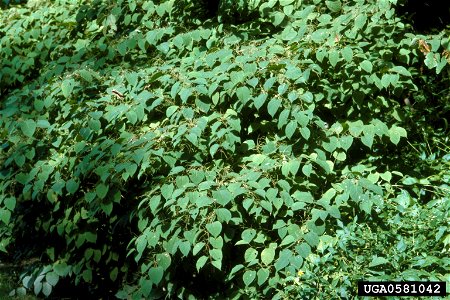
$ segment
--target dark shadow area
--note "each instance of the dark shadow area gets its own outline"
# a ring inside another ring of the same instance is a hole
[[[0,3],[0,9],[4,9],[8,8],[13,5],[25,4],[29,0],[1,0]]]
[[[442,0],[404,0],[399,4],[397,11],[398,15],[410,22],[414,29],[419,33],[424,33],[424,34],[442,30],[449,26],[450,22],[450,1]]]
[[[208,18],[212,18],[216,17],[218,12],[220,0],[203,0],[204,4],[206,8],[206,17]]]

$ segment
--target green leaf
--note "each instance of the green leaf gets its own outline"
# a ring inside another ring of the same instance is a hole
[[[84,270],[82,274],[82,278],[83,278],[85,282],[89,283],[92,282],[92,270],[88,269]]]
[[[367,17],[366,14],[362,13],[359,13],[357,17],[355,19],[355,27],[356,29],[360,29],[363,28],[367,21]]]
[[[46,296],[48,297],[51,293],[52,291],[52,287],[49,283],[45,282],[43,283],[42,284],[42,293]]]
[[[36,128],[36,124],[34,120],[29,119],[20,123],[20,127],[24,135],[31,137],[34,135]]]
[[[16,162],[17,166],[22,167],[25,163],[26,159],[24,155],[17,155],[16,157],[15,155],[14,161]]]
[[[280,5],[282,6],[286,6],[294,2],[296,0],[280,0]]]
[[[136,244],[136,248],[139,254],[139,255],[135,257],[136,262],[137,261],[139,260],[142,253],[146,248],[147,247],[147,243],[150,243],[150,241],[146,236],[142,235],[138,237],[135,242]]]
[[[116,281],[118,274],[118,268],[116,267],[115,266],[111,272],[110,272],[109,276],[112,281]]]
[[[81,69],[81,70],[78,71],[78,73],[86,82],[91,83],[93,78],[90,72],[86,70]]]
[[[182,82],[177,81],[176,83],[172,85],[170,92],[170,95],[172,99],[175,99],[180,87],[181,83]],[[170,106],[166,111],[166,117],[167,115],[167,111],[168,111],[170,107],[179,107],[175,105],[174,106]],[[173,110],[175,109],[173,108],[170,109]],[[175,111],[171,112],[173,113]]]
[[[267,79],[263,86],[263,87],[265,91],[269,91],[272,87],[273,85],[277,80],[277,78],[275,77],[269,77],[271,78]],[[266,95],[268,94],[263,94]]]
[[[56,263],[53,267],[54,272],[59,276],[61,277],[65,277],[69,272],[71,269],[71,267],[67,265],[67,264],[63,262],[64,263]]]
[[[283,83],[279,85],[278,88],[278,94],[281,95],[282,95],[288,90],[289,86],[288,84],[284,83]]]
[[[65,98],[68,98],[71,94],[73,90],[75,83],[73,79],[67,79],[62,82],[61,87],[62,93]]]
[[[234,275],[239,271],[244,268],[244,265],[240,264],[238,264],[234,266],[229,273],[227,278],[230,279],[234,278]]]
[[[91,130],[95,132],[99,131],[101,128],[101,122],[98,120],[93,119],[88,121],[88,125]]]
[[[287,79],[293,80],[297,80],[302,74],[302,70],[297,67],[292,65],[288,65],[286,69],[285,75]]]
[[[219,208],[215,210],[215,212],[217,216],[218,221],[221,222],[227,223],[231,220],[232,216],[231,212],[228,209],[224,208]]]
[[[388,263],[390,262],[386,259],[382,257],[374,256],[372,260],[369,264],[369,267],[373,267],[384,264]]]
[[[250,98],[251,93],[249,89],[249,88],[245,87],[240,87],[236,90],[236,94],[238,98],[241,102],[246,103]]]
[[[102,183],[99,183],[96,188],[96,192],[97,196],[101,199],[105,198],[106,194],[107,195],[109,188],[109,187]]]
[[[220,146],[219,144],[215,144],[211,146],[209,151],[212,158],[213,156],[214,158],[215,153],[216,153]]]
[[[115,295],[116,298],[124,300],[122,299],[128,299],[128,292],[125,290],[122,290],[118,291]],[[148,291],[148,293],[143,292],[144,296],[147,297],[149,295],[150,291]],[[146,286],[151,286],[151,282],[147,281],[149,282],[146,282]]]
[[[79,184],[73,179],[69,179],[66,183],[66,187],[67,191],[71,194],[73,194],[78,190]]]
[[[274,200],[278,192],[278,190],[273,188],[269,188],[266,192],[265,195],[268,201],[269,200],[271,203]]]
[[[217,191],[213,191],[212,194],[214,198],[220,205],[225,206],[234,198],[232,194],[227,190],[225,189],[224,189]]]
[[[169,254],[169,253],[166,252],[164,253],[157,254],[156,259],[158,266],[162,267],[164,270],[168,269],[171,264],[171,258]]]
[[[27,275],[29,276],[25,276],[22,280],[22,283],[24,287],[29,288],[31,287],[32,281],[31,282],[32,277],[31,275]]]
[[[208,258],[207,256],[202,256],[197,260],[196,265],[197,272],[198,270],[199,272],[201,268],[202,269],[206,262],[207,262]]]
[[[272,214],[272,203],[268,201],[263,200],[263,201],[260,202],[260,206],[266,210],[271,214]]]
[[[300,254],[303,258],[307,258],[311,252],[311,246],[310,246],[306,243],[302,243],[295,248],[298,254]]]
[[[179,35],[178,35],[173,39],[173,43],[177,48],[181,49],[185,47],[183,47],[184,45],[183,38]]]
[[[257,70],[257,65],[254,63],[246,63],[243,67],[243,69],[245,73],[247,76],[251,76],[255,75],[255,74]],[[257,83],[259,81],[259,79],[255,77],[250,80],[256,80]]]
[[[437,66],[437,60],[434,52],[429,52],[426,56],[425,60],[424,61],[425,65],[429,68],[432,69]]]
[[[248,286],[253,282],[256,276],[256,271],[252,270],[247,270],[243,275],[243,280],[245,285]]]
[[[418,180],[416,178],[412,177],[407,177],[403,179],[402,182],[405,185],[413,185],[418,183]]]
[[[210,244],[213,248],[220,249],[223,247],[223,238],[220,236],[216,238],[215,238],[211,236],[209,239],[208,238]]]
[[[293,254],[291,250],[287,249],[283,249],[280,253],[279,257],[277,261],[274,265],[275,268],[277,272],[289,265],[293,257]]]
[[[169,107],[168,107],[166,111],[166,115],[169,119],[179,108],[179,106],[174,105]]]
[[[380,177],[384,180],[388,182],[390,182],[392,178],[392,176],[391,172],[387,171],[385,172],[380,174]]]
[[[245,252],[244,257],[245,261],[250,263],[251,262],[255,260],[258,255],[258,251],[253,248],[248,248]]]
[[[182,88],[179,94],[182,101],[182,103],[186,103],[188,98],[192,95],[192,89],[190,88]]]
[[[343,57],[348,63],[352,62],[353,58],[353,52],[351,48],[352,47],[346,46],[341,51],[341,53]]]
[[[364,128],[364,124],[363,123],[361,120],[357,120],[359,121],[349,123],[349,130],[350,134],[354,136],[354,137],[358,137],[362,132]]]
[[[14,197],[7,197],[9,198],[5,198],[4,201],[5,206],[8,210],[13,211],[15,209],[16,203],[16,198]]]
[[[383,74],[382,78],[381,79],[381,83],[384,88],[387,88],[390,84],[391,80],[390,82],[390,75],[388,74]]]
[[[310,119],[306,113],[304,113],[300,112],[302,113],[297,113],[295,117],[298,123],[301,127],[306,127],[308,124]],[[301,97],[303,98],[306,96],[304,95]]]
[[[361,201],[359,207],[360,205],[361,210],[363,210],[366,214],[370,214],[372,209],[373,203],[366,194],[362,195],[361,196]]]
[[[221,261],[223,257],[222,251],[219,249],[217,249],[213,248],[215,249],[210,249],[209,252],[210,255],[213,260],[216,260]]]
[[[113,208],[113,204],[112,202],[108,202],[106,203],[101,203],[101,205],[100,206],[105,213],[105,214],[109,216],[111,213]]]
[[[46,275],[46,281],[51,285],[55,287],[59,280],[59,275],[55,272],[51,271],[53,272],[48,272]]]
[[[392,143],[396,144],[396,146],[399,142],[401,137],[407,137],[407,133],[405,129],[394,125],[394,126],[389,129],[389,137]]]
[[[189,176],[190,180],[195,184],[197,185],[203,181],[205,177],[205,173],[203,171],[195,170],[191,170]]]
[[[214,237],[216,237],[221,233],[222,229],[222,224],[220,222],[216,221],[212,223],[206,225],[206,228],[210,234],[211,233]]]
[[[281,246],[283,246],[291,244],[296,241],[295,237],[291,235],[287,235],[283,240],[280,245]]]
[[[255,108],[259,110],[263,105],[265,102],[267,98],[267,94],[260,94],[258,97],[254,98],[254,103],[253,101]]]
[[[282,175],[287,177],[288,175],[289,177],[289,170],[290,166],[288,162],[283,162],[282,165],[281,169],[282,173]]]
[[[333,12],[339,12],[341,9],[342,5],[341,1],[337,0],[338,1],[325,1],[326,6]]]
[[[188,256],[189,253],[191,249],[191,243],[190,245],[189,241],[183,241],[179,243],[178,247],[180,251],[183,255],[184,257]]]
[[[214,260],[210,263],[219,270],[222,270],[222,260]]]
[[[394,87],[394,88],[397,87],[398,82],[400,78],[398,74],[390,74],[389,77],[390,85]]]
[[[302,171],[305,176],[310,177],[310,176],[312,172],[312,168],[313,170],[312,164],[308,163],[309,164],[306,164],[302,167]]]
[[[3,223],[7,225],[7,223],[8,225],[11,217],[11,211],[0,208],[0,220],[4,222]]]
[[[393,72],[397,73],[404,76],[410,77],[412,76],[411,74],[405,67],[401,66],[395,66],[391,68],[390,71]]]
[[[304,238],[309,245],[311,245],[311,247],[314,247],[318,245],[319,241],[319,237],[315,232],[311,231],[304,235]]]
[[[331,63],[332,67],[335,67],[337,63],[339,60],[339,52],[337,50],[333,49],[329,52],[329,57],[330,65]]]
[[[270,274],[270,271],[268,269],[264,268],[260,268],[257,273],[257,282],[259,286],[263,285],[267,280]]]
[[[307,140],[308,140],[310,136],[310,132],[309,128],[305,127],[301,127],[303,128],[300,128],[300,133],[306,141]]]
[[[174,186],[173,183],[169,183],[171,184],[164,184],[161,188],[161,194],[166,200],[170,200],[172,196],[174,190]]]
[[[256,235],[256,230],[254,229],[247,229],[242,232],[241,237],[244,242],[248,244],[249,243],[251,242]]]
[[[150,211],[155,215],[156,214],[156,210],[158,207],[161,201],[161,197],[160,195],[156,195],[152,197],[149,202]]]
[[[295,132],[297,128],[297,122],[293,120],[292,119],[287,125],[285,129],[285,133],[287,138],[291,139]]]
[[[274,26],[277,26],[281,24],[286,16],[284,13],[275,11],[272,15],[271,13],[271,19]]]
[[[236,85],[243,82],[244,81],[246,77],[244,72],[240,71],[236,71],[238,72],[231,72],[230,75],[231,82],[235,84],[233,85]]]
[[[267,265],[271,264],[274,258],[275,254],[275,249],[271,248],[265,248],[261,253],[261,261],[266,265]]]
[[[288,162],[289,171],[293,176],[297,176],[296,175],[300,167],[300,160],[295,159]]]
[[[348,135],[347,135],[339,138],[339,144],[340,148],[344,149],[346,151],[350,148],[353,142],[353,137]]]
[[[277,99],[278,98],[274,98],[270,100],[267,107],[268,111],[269,114],[273,117],[274,117],[277,111],[281,105],[281,100]]]
[[[196,244],[193,249],[193,255],[197,255],[200,250],[205,246],[205,243],[204,242],[200,242]]]
[[[440,74],[441,72],[444,68],[446,66],[449,64],[450,64],[449,61],[446,56],[442,56],[436,66],[436,74]]]
[[[283,205],[284,204],[283,199],[279,198],[275,198],[272,202],[273,206],[275,207],[277,211],[280,210],[280,209]]]
[[[378,182],[380,175],[380,174],[376,172],[377,173],[372,173],[367,176],[367,178],[371,183],[376,184]]]
[[[195,204],[200,208],[206,206],[207,206],[213,203],[212,199],[206,196],[201,196],[197,198],[196,199]]]
[[[164,270],[162,267],[152,267],[148,272],[149,277],[150,281],[154,283],[156,285],[158,285],[162,279],[163,278]]]
[[[368,147],[371,148],[373,143],[374,138],[374,134],[372,133],[364,133],[364,134],[361,138],[361,142]]]
[[[365,60],[361,62],[360,65],[361,68],[368,73],[371,73],[373,68],[371,61]]]
[[[321,49],[319,48],[317,52],[316,50],[316,59],[320,62],[324,61],[323,60],[326,56],[327,52],[323,49]],[[317,33],[321,32],[318,30],[313,33],[313,35],[317,35],[316,39],[319,39],[319,34]],[[320,39],[322,39],[321,36]]]

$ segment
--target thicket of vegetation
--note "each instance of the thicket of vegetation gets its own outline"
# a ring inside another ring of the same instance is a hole
[[[189,0],[102,0],[3,1],[0,16],[0,244],[4,261],[38,260],[31,269],[25,270],[11,295],[31,294],[62,297],[66,291],[97,297],[115,296],[120,299],[199,298],[266,299],[353,298],[358,280],[438,280],[450,282],[450,147],[448,122],[450,114],[450,50],[449,27],[419,33],[411,26],[409,14],[399,14],[405,2],[394,0],[350,0],[346,1],[298,0],[199,1]]]

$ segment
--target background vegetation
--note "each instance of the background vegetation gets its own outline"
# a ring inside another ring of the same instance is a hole
[[[375,1],[267,0],[232,1],[112,0],[2,1],[0,13],[0,247],[3,262],[28,262],[10,295],[36,294],[40,296],[136,299],[182,298],[283,299],[317,298],[321,299],[354,298],[357,280],[438,280],[450,282],[450,150],[448,121],[450,108],[450,39],[444,11],[440,21],[427,26],[405,1],[389,0]]]

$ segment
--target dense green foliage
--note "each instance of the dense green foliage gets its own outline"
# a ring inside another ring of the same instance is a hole
[[[42,296],[60,292],[57,287],[77,286],[88,295],[114,295],[120,299],[201,298],[352,298],[357,280],[450,280],[450,147],[447,122],[450,115],[450,50],[449,29],[425,36],[415,33],[410,25],[396,14],[397,0],[367,1],[274,0],[220,1],[216,11],[196,0],[132,0],[126,1],[88,0],[30,1],[22,5],[11,5],[0,11],[0,238],[0,250],[17,260],[38,256],[40,263],[22,275],[20,285],[13,293],[24,294],[28,290]]]

